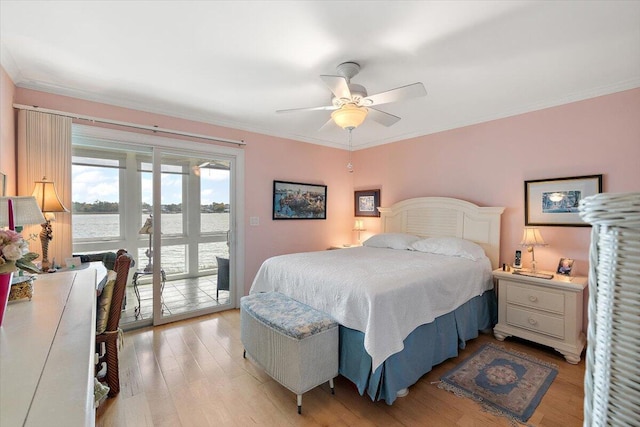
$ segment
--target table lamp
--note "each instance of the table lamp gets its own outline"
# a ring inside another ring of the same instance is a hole
[[[362,243],[361,242],[361,233],[362,231],[366,231],[366,228],[364,228],[363,220],[355,220],[355,224],[353,230],[358,232],[358,244]]]
[[[538,228],[532,227],[525,227],[522,240],[520,244],[523,246],[527,247],[527,251],[532,253],[532,272],[536,273],[536,264],[534,251],[534,247],[539,246],[548,246],[544,241],[542,237]]]
[[[47,272],[52,266],[48,258],[48,243],[53,239],[52,232],[51,222],[55,220],[54,212],[68,212],[60,200],[56,190],[54,182],[50,181],[43,177],[42,181],[36,181],[34,190],[32,194],[44,216],[45,222],[42,223],[42,229],[40,233],[40,237],[42,248],[42,271]]]
[[[144,269],[145,272],[153,272],[152,255],[153,257],[152,246],[153,224],[153,218],[151,214],[146,220],[144,224],[140,230],[139,229],[139,234],[149,234],[149,247],[145,253],[149,260],[148,265]]]

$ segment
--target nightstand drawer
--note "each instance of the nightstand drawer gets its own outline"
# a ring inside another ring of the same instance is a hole
[[[510,305],[508,305],[506,309],[506,323],[513,326],[530,330],[555,337],[560,339],[564,339],[564,319],[537,312],[533,312],[528,310]]]
[[[508,286],[506,287],[507,301],[510,304],[515,304],[551,312],[560,314],[564,314],[565,301],[564,300],[564,294],[560,292],[551,292],[538,288],[522,286],[513,282],[508,282]]]

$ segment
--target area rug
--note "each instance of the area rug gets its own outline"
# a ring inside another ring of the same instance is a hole
[[[438,387],[481,402],[485,409],[493,413],[524,423],[530,418],[557,374],[556,366],[536,359],[525,354],[508,350],[500,346],[489,343],[485,345],[455,368],[442,377]]]

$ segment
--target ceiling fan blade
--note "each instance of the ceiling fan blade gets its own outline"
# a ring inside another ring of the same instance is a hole
[[[368,107],[367,106],[368,112],[367,118],[370,118],[375,121],[387,127],[391,126],[399,121],[401,118],[374,108]]]
[[[422,83],[418,82],[410,85],[400,87],[384,92],[368,96],[362,99],[360,104],[364,106],[375,105],[379,105],[417,97],[426,96],[427,92]]]
[[[340,76],[324,75],[319,76],[329,88],[334,95],[339,98],[351,99],[351,93],[347,83],[347,81],[344,77]]]
[[[276,113],[287,113],[305,111],[329,111],[336,110],[338,107],[331,105],[327,106],[309,107],[301,108],[289,109],[277,110]]]

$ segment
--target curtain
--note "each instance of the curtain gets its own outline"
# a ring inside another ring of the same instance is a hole
[[[53,238],[49,243],[49,260],[57,265],[65,266],[65,258],[71,257],[72,251],[72,219],[71,210],[72,206],[71,177],[71,152],[72,118],[60,116],[34,111],[20,110],[18,114],[18,142],[17,159],[18,195],[31,195],[34,189],[35,181],[45,178],[54,182],[60,199],[69,212],[55,213],[55,219],[52,223]],[[42,228],[38,225],[25,226],[23,234],[27,237],[39,233]],[[39,239],[34,239],[29,242],[31,251],[42,253]]]

